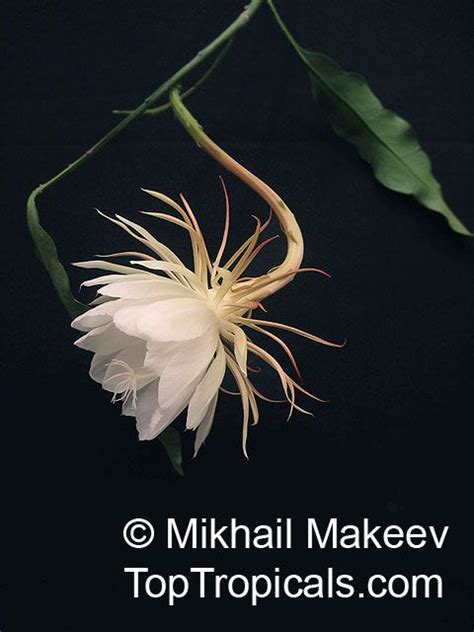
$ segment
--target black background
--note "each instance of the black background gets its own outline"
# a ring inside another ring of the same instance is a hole
[[[135,105],[221,31],[241,9],[240,1],[141,1],[135,2],[7,2],[4,44],[7,62],[3,99],[6,176],[2,192],[3,315],[6,336],[2,442],[5,501],[3,550],[9,554],[2,582],[7,586],[0,613],[1,632],[40,630],[155,630],[159,625],[181,629],[186,621],[214,630],[233,624],[286,629],[289,624],[324,630],[369,630],[452,631],[471,630],[472,568],[468,554],[471,546],[473,245],[451,232],[444,221],[407,198],[383,189],[354,151],[334,135],[323,112],[311,101],[306,73],[264,8],[239,36],[224,64],[188,105],[213,137],[278,191],[296,213],[306,239],[305,263],[328,269],[333,279],[304,275],[268,302],[269,316],[348,343],[342,351],[320,348],[289,336],[307,384],[331,403],[310,405],[316,419],[298,415],[288,424],[284,407],[261,405],[262,422],[250,432],[248,463],[240,453],[240,411],[237,399],[222,396],[211,436],[196,461],[191,459],[193,436],[184,435],[186,474],[182,479],[170,469],[159,442],[139,443],[132,423],[87,376],[88,354],[72,347],[75,336],[43,270],[39,267],[26,231],[24,208],[27,193],[85,150],[113,125],[112,108]],[[297,1],[278,4],[291,29],[303,45],[332,55],[344,65],[366,76],[383,103],[411,121],[430,155],[450,205],[472,230],[472,137],[473,8],[470,1]],[[99,155],[47,193],[38,202],[65,262],[89,258],[96,253],[130,248],[129,240],[93,212],[94,207],[138,217],[135,211],[151,207],[139,186],[155,188],[174,196],[184,190],[215,247],[223,225],[223,201],[217,175],[222,171],[197,149],[169,114],[137,121]],[[443,550],[306,552],[301,542],[291,552],[165,552],[162,540],[146,551],[132,551],[122,542],[121,529],[128,519],[144,515],[159,527],[172,515],[185,519],[194,516],[236,517],[253,525],[291,515],[300,527],[307,516],[359,523],[365,515],[375,523],[451,525]],[[132,565],[149,566],[152,571],[179,572],[193,565],[215,565],[221,572],[266,572],[279,565],[284,572],[323,572],[328,565],[364,579],[372,573],[441,573],[446,580],[443,600],[268,600],[252,609],[246,600],[183,601],[170,610],[163,601],[132,600],[130,580],[121,570]],[[266,214],[261,202],[227,174],[233,214],[233,243],[239,243],[252,228],[250,213]],[[182,249],[185,238],[167,224],[153,227],[171,247]],[[274,263],[283,245],[275,243],[262,258],[261,269]],[[86,275],[70,270],[75,289]]]

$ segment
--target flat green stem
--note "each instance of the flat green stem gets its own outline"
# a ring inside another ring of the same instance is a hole
[[[162,84],[135,109],[116,125],[95,144],[77,159],[49,180],[35,188],[28,198],[27,211],[28,228],[36,247],[39,257],[49,274],[60,298],[70,315],[87,308],[78,302],[71,293],[66,273],[57,255],[52,238],[48,234],[41,225],[35,199],[47,189],[78,168],[104,147],[133,121],[141,115],[182,80],[186,76],[231,39],[240,29],[246,26],[261,5],[263,0],[251,0],[242,13],[217,37],[207,46],[200,51],[186,64]],[[46,243],[48,248],[47,252],[43,251]],[[57,269],[65,273],[56,274]]]
[[[204,74],[196,82],[193,86],[183,92],[181,96],[183,100],[195,93],[207,80],[214,72],[220,64],[227,53],[233,41],[229,40],[223,47],[222,49],[216,56],[212,63]],[[144,115],[155,116],[168,110],[172,107],[170,101],[169,101],[155,108],[148,109],[143,113]],[[113,114],[122,115],[127,115],[131,113],[131,110],[113,110]]]

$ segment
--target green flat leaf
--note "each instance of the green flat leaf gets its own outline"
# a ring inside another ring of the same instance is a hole
[[[75,299],[72,293],[68,276],[66,271],[59,259],[56,246],[54,241],[47,231],[41,225],[36,204],[36,197],[41,193],[42,189],[37,187],[31,194],[28,199],[27,206],[27,217],[28,227],[32,238],[35,244],[37,255],[47,271],[52,281],[58,295],[61,301],[72,319],[88,309],[88,306],[81,303]]]
[[[181,476],[183,475],[181,441],[179,433],[175,428],[166,428],[158,437],[164,447],[173,467]]]
[[[454,231],[464,235],[472,235],[446,204],[439,184],[432,174],[430,159],[420,146],[414,130],[410,124],[393,112],[386,109],[372,91],[363,77],[343,70],[335,61],[326,55],[305,50],[300,48],[309,65],[313,96],[328,110],[335,133],[355,146],[362,158],[371,164],[376,178],[388,188],[401,193],[410,194],[420,203],[429,209],[444,215],[449,225]]]
[[[429,156],[421,149],[412,126],[393,112],[386,109],[372,91],[363,77],[346,71],[335,61],[326,55],[306,50],[299,45],[286,26],[271,0],[266,1],[275,19],[290,43],[310,73],[313,95],[329,113],[335,133],[355,146],[362,158],[371,164],[376,178],[386,187],[398,192],[411,195],[423,206],[444,216],[452,230],[460,234],[472,236],[472,232],[468,230],[447,205],[443,197],[440,185],[433,175]]]

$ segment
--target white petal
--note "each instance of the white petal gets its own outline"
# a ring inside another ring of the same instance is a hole
[[[135,413],[140,440],[151,440],[157,436],[176,419],[189,403],[191,397],[202,378],[216,347],[218,339],[217,335],[210,332],[200,339],[178,344],[180,351],[173,354],[173,358],[166,369],[168,374],[161,377],[159,381],[154,381],[139,391],[138,390],[136,412],[130,405],[124,406],[123,413],[128,415]],[[169,397],[164,402],[165,406],[161,405],[160,392],[163,383]]]
[[[89,331],[94,328],[102,326],[112,322],[112,317],[116,310],[125,305],[125,301],[115,300],[111,300],[90,309],[73,320],[71,324],[72,327],[81,331]]]
[[[215,412],[216,407],[218,399],[218,391],[214,397],[211,401],[202,420],[197,429],[195,440],[194,451],[194,456],[196,456],[200,448],[206,439],[209,434],[213,424]]]
[[[164,430],[181,414],[188,404],[189,400],[197,385],[202,377],[203,373],[201,372],[190,382],[186,386],[181,392],[181,396],[174,401],[172,405],[164,409],[160,408],[154,413],[148,425],[145,439],[153,439],[159,435]]]
[[[106,285],[111,283],[122,282],[126,281],[131,282],[141,280],[153,280],[157,276],[150,273],[140,273],[136,272],[135,274],[112,274],[100,276],[86,281],[81,284],[82,286],[87,287],[93,287],[99,285]]]
[[[96,269],[114,272],[124,274],[136,274],[137,270],[131,267],[114,263],[109,261],[99,260],[93,260],[89,261],[77,262],[72,265],[80,268],[87,269]]]
[[[144,387],[143,392],[147,391],[144,399],[140,404],[140,411],[137,415],[137,427],[140,440],[151,440],[155,438],[173,422],[177,418],[187,405],[187,400],[178,403],[174,406],[164,411],[157,406],[156,399],[155,383],[152,383],[153,389],[152,393],[146,390],[150,387]]]
[[[123,402],[122,407],[121,415],[135,417],[136,417],[136,404],[133,399],[134,398],[128,398]]]
[[[144,362],[146,368],[155,372],[157,376],[160,376],[166,366],[170,361],[176,352],[179,346],[183,344],[183,341],[164,342],[148,341],[146,345],[147,350]]]
[[[195,429],[202,421],[208,409],[210,403],[216,395],[224,377],[226,366],[224,349],[222,343],[219,342],[216,356],[210,365],[205,375],[197,387],[190,401],[188,409],[186,425],[187,429]]]
[[[89,374],[92,379],[96,382],[101,384],[104,378],[109,364],[113,358],[113,355],[102,356],[104,355],[95,354],[92,360],[90,367]]]
[[[190,289],[176,282],[169,279],[157,277],[156,275],[149,275],[145,280],[143,277],[136,280],[132,277],[122,277],[119,282],[114,282],[99,289],[97,293],[117,298],[138,299],[146,298],[149,299],[158,298],[162,299],[186,297],[191,298],[196,294]]]
[[[138,431],[140,440],[146,440],[150,438],[149,433],[149,428],[152,417],[158,411],[158,381],[154,381],[139,391],[137,395],[137,403],[135,412],[137,429]]]
[[[107,302],[113,301],[114,299],[110,297],[104,296],[97,296],[97,297],[88,303],[89,307],[92,308],[96,306],[101,305]]]
[[[198,384],[208,367],[217,347],[218,339],[217,333],[212,332],[188,342],[183,342],[178,348],[171,359],[162,372],[159,384],[159,400],[160,408],[166,409],[174,406],[180,402],[188,402]]]
[[[187,340],[201,336],[210,329],[217,331],[217,318],[211,307],[204,302],[196,299],[182,298],[172,299],[154,302],[146,305],[125,307],[117,311],[114,316],[114,323],[120,330],[129,335],[149,340],[164,341],[170,341]]]
[[[186,406],[186,402],[180,402],[180,404],[166,411],[159,409],[154,413],[145,431],[143,428],[141,439],[151,440],[157,437],[162,432],[179,416]]]
[[[107,324],[96,328],[80,338],[74,344],[83,349],[97,353],[102,356],[112,354],[123,349],[134,342],[130,337],[119,330],[112,324]]]
[[[195,273],[182,265],[165,261],[149,260],[139,260],[135,261],[131,261],[131,264],[140,266],[149,269],[158,271],[173,272],[179,274],[194,283],[199,288],[201,285],[200,281]]]

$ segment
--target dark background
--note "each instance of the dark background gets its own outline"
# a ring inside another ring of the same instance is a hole
[[[261,405],[262,423],[250,432],[248,463],[240,452],[240,411],[237,399],[222,396],[211,436],[196,461],[191,459],[193,436],[184,435],[186,474],[182,479],[171,470],[159,442],[139,443],[133,424],[87,376],[89,355],[72,347],[75,334],[33,254],[23,212],[28,192],[79,155],[115,123],[111,109],[135,105],[225,27],[241,9],[241,1],[35,2],[6,2],[4,118],[5,160],[2,221],[4,352],[2,443],[4,474],[4,567],[0,627],[2,631],[150,630],[186,624],[214,630],[233,624],[286,629],[290,624],[334,631],[350,629],[458,632],[472,629],[472,520],[472,393],[473,245],[449,230],[443,219],[375,182],[366,164],[332,132],[324,113],[311,101],[306,73],[264,7],[240,35],[221,68],[188,105],[215,139],[280,192],[297,215],[307,242],[305,263],[328,269],[333,279],[304,275],[268,302],[269,317],[303,327],[328,338],[349,340],[342,351],[321,348],[289,335],[307,386],[330,400],[328,404],[309,403],[316,419],[298,415],[287,424],[285,407]],[[472,205],[473,5],[467,0],[296,2],[277,4],[300,43],[333,56],[346,67],[367,76],[381,101],[414,124],[452,208],[470,228],[474,228]],[[40,198],[39,207],[65,262],[90,258],[94,253],[128,249],[131,241],[96,215],[92,208],[122,212],[133,219],[150,203],[138,187],[152,187],[174,196],[184,190],[215,246],[223,223],[223,202],[218,177],[221,170],[196,148],[169,114],[137,121],[100,154]],[[167,552],[158,544],[143,552],[128,549],[120,536],[125,521],[142,515],[159,525],[172,516],[236,517],[253,525],[291,515],[299,526],[307,516],[359,523],[365,515],[375,523],[451,525],[443,550],[306,552],[301,544],[288,552]],[[372,573],[441,573],[446,581],[443,600],[266,600],[253,610],[246,600],[184,600],[171,610],[161,600],[132,600],[130,578],[122,575],[123,566],[149,566],[153,572],[177,572],[195,565],[214,565],[220,571],[258,573],[279,566],[284,572],[317,573],[329,566],[365,579]],[[235,244],[252,230],[251,213],[265,214],[260,201],[228,174]],[[185,241],[176,228],[153,225],[165,242],[180,250]],[[282,244],[270,246],[260,269],[277,261]],[[71,270],[74,289],[86,276]]]

